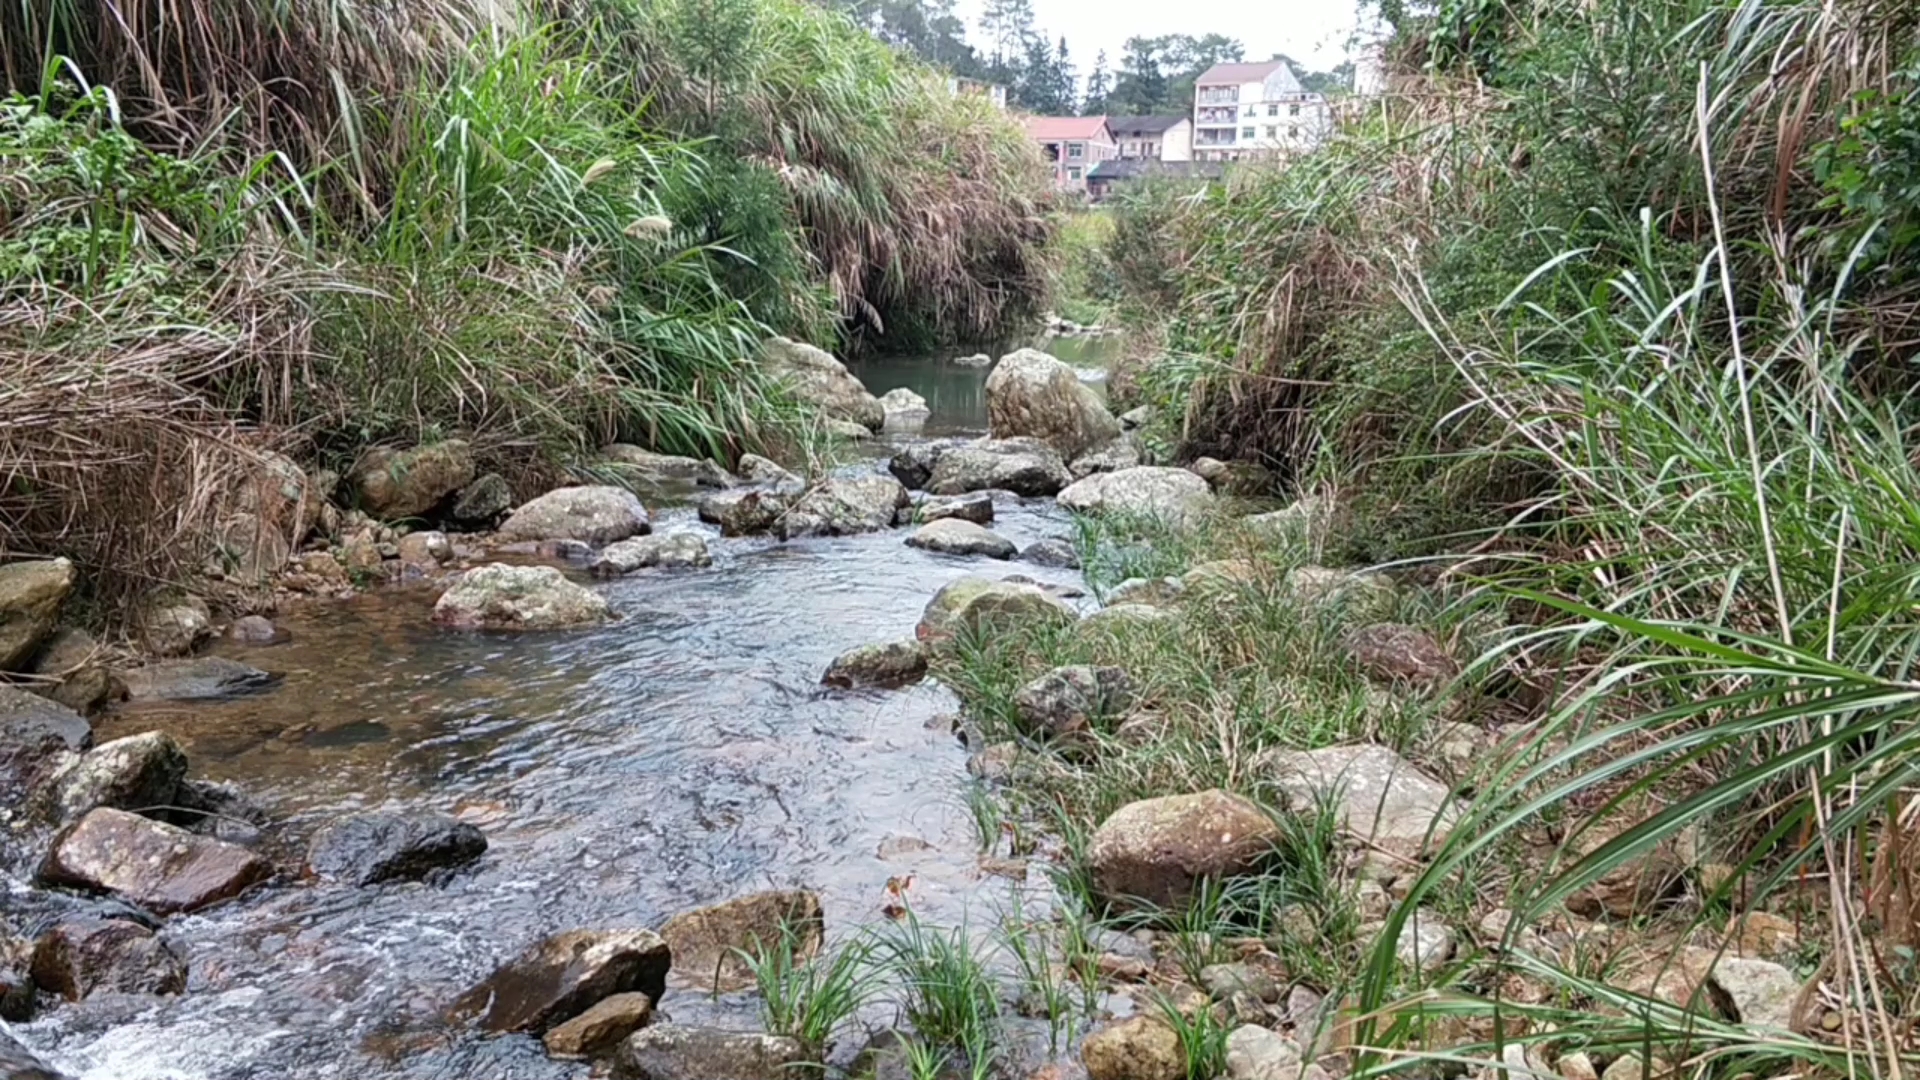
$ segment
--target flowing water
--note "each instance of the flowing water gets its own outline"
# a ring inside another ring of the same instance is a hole
[[[481,826],[491,842],[483,861],[442,883],[364,887],[284,881],[202,914],[169,918],[165,931],[188,948],[190,992],[181,998],[94,998],[13,1030],[32,1049],[82,1080],[374,1080],[387,1077],[509,1080],[586,1076],[586,1066],[549,1061],[530,1037],[479,1038],[440,1022],[443,1004],[505,957],[544,934],[581,926],[652,926],[678,911],[767,887],[808,886],[823,895],[831,936],[882,921],[888,878],[912,873],[912,906],[932,924],[991,921],[1010,884],[982,874],[965,801],[965,751],[949,729],[956,699],[932,681],[897,692],[825,692],[817,679],[834,655],[857,644],[908,636],[925,602],[943,583],[968,573],[1020,573],[1059,584],[1077,582],[1074,572],[940,556],[905,547],[900,532],[779,544],[765,539],[716,540],[713,569],[642,573],[600,585],[622,618],[604,629],[552,634],[457,634],[430,625],[431,590],[389,590],[283,612],[289,644],[223,652],[285,676],[271,692],[236,700],[123,709],[95,724],[99,741],[160,727],[183,741],[198,777],[236,782],[295,838],[348,809],[420,807],[450,811]],[[910,385],[934,405],[926,434],[965,434],[984,428],[983,370],[923,361],[863,366],[874,392]],[[1053,502],[1002,499],[994,528],[1021,546],[1067,529]],[[673,1019],[749,1022],[754,1005],[745,994],[714,1000],[679,991],[663,1003]],[[656,531],[705,530],[686,508],[658,512]]]

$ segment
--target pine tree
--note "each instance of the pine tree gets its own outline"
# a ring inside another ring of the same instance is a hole
[[[1110,76],[1107,71],[1107,57],[1103,49],[1097,52],[1095,63],[1086,81],[1084,98],[1081,107],[1081,115],[1091,116],[1102,115],[1108,112],[1108,99],[1111,88]]]

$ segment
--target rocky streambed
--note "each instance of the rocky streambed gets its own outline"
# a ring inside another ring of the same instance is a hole
[[[736,486],[679,504],[638,505],[646,530],[622,526],[625,504],[565,490],[521,506],[485,542],[374,532],[293,567],[347,598],[289,606],[271,622],[239,620],[191,660],[124,674],[135,695],[69,732],[71,712],[36,721],[50,766],[20,769],[9,810],[4,885],[9,971],[25,972],[38,1006],[10,998],[7,1037],[68,1077],[90,1078],[578,1076],[587,1068],[521,1034],[548,1024],[478,1024],[456,1004],[500,965],[573,931],[646,931],[698,907],[768,890],[801,890],[818,904],[829,941],[897,915],[903,897],[929,924],[985,923],[1012,889],[1043,890],[1004,864],[983,865],[965,800],[967,750],[954,735],[954,696],[918,676],[924,663],[911,643],[934,595],[960,578],[1025,578],[1010,590],[1071,616],[1079,592],[1066,510],[1051,496],[1073,481],[1069,457],[1119,435],[1062,428],[1067,454],[1038,439],[996,443],[900,436],[865,463],[808,483],[765,462]],[[754,1028],[757,1005],[748,993],[667,992],[633,973],[591,987],[548,1019],[633,991],[673,1022]],[[335,588],[358,561],[398,583],[362,593]],[[201,639],[203,611],[183,600],[156,622]],[[981,586],[948,590],[961,619]],[[0,1059],[0,1075],[30,1077],[25,1057]],[[742,504],[773,512],[770,521],[736,519]]]

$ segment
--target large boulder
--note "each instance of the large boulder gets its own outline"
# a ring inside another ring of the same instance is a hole
[[[406,450],[376,449],[364,455],[347,476],[356,493],[359,507],[372,517],[387,520],[425,516],[450,495],[474,481],[476,473],[471,447],[463,440],[450,440]]]
[[[713,461],[657,453],[630,444],[614,443],[602,448],[600,457],[624,479],[651,488],[667,490],[688,487],[726,488],[733,485],[736,479]]]
[[[1002,489],[1027,497],[1054,495],[1070,484],[1072,478],[1060,454],[1045,444],[1033,439],[1008,439],[1004,440],[985,440],[945,448],[934,460],[925,488],[934,495],[956,495],[974,491]]]
[[[915,515],[920,522],[927,523],[951,518],[970,522],[982,526],[991,525],[995,515],[993,500],[989,493],[982,491],[956,496],[929,497],[915,507]]]
[[[695,533],[677,532],[632,538],[609,545],[599,553],[592,565],[593,573],[603,577],[623,575],[644,568],[693,568],[711,566],[713,561],[706,539]]]
[[[1177,524],[1189,523],[1205,510],[1212,500],[1212,494],[1205,481],[1186,470],[1166,467],[1140,466],[1116,471],[1089,475],[1059,492],[1058,499],[1062,506],[1080,513],[1121,513],[1162,518]]]
[[[907,491],[893,476],[875,475],[832,478],[810,490],[791,506],[777,528],[783,540],[811,536],[837,536],[879,531],[890,528],[898,511],[911,504]]]
[[[1116,439],[1122,430],[1096,392],[1081,382],[1072,368],[1051,356],[1033,349],[1022,349],[1001,358],[985,384],[990,432],[997,438],[1027,436],[1043,440],[1069,460]]]
[[[31,963],[32,979],[42,991],[76,1002],[98,992],[161,995],[182,994],[187,989],[188,965],[181,946],[134,922],[117,919],[73,919],[57,924],[41,936],[35,946]]]
[[[827,416],[858,424],[872,431],[879,431],[884,425],[886,417],[884,406],[832,355],[818,348],[783,337],[773,337],[763,343],[760,354],[760,368],[778,382],[796,399],[811,404]]]
[[[548,1030],[543,1038],[548,1056],[563,1060],[584,1060],[611,1049],[635,1031],[646,1026],[653,1019],[655,1002],[648,995],[638,992],[626,992],[604,998],[582,1013]]]
[[[173,736],[154,730],[105,742],[72,759],[50,775],[33,797],[36,812],[58,825],[78,818],[101,806],[133,812],[153,812],[173,805],[189,764],[185,753]]]
[[[673,960],[672,980],[677,985],[698,988],[704,992],[727,992],[751,987],[756,983],[752,969],[740,953],[772,952],[783,947],[783,937],[791,935],[795,958],[803,962],[819,950],[824,930],[824,914],[818,895],[806,890],[763,891],[672,917],[658,931],[671,949]]]
[[[541,1033],[581,1014],[600,1001],[620,993],[639,992],[657,1001],[664,992],[666,977],[673,958],[665,941],[653,931],[634,929],[591,930],[579,929],[550,936],[532,945],[462,995],[451,1006],[451,1015],[458,1020],[477,1020],[485,1031]]]
[[[1388,748],[1370,743],[1308,750],[1274,749],[1259,759],[1256,767],[1285,795],[1290,811],[1311,814],[1331,800],[1341,828],[1354,842],[1405,857],[1417,856],[1429,844],[1442,843],[1467,808],[1452,796],[1448,786],[1431,777]]]
[[[0,804],[14,805],[70,754],[91,747],[93,738],[90,722],[71,709],[41,696],[0,684]]]
[[[743,536],[771,532],[786,515],[791,501],[790,497],[769,489],[745,489],[713,493],[702,498],[698,504],[699,520],[719,526],[724,536]]]
[[[1218,789],[1136,801],[1120,808],[1097,828],[1089,844],[1088,857],[1093,886],[1100,894],[1117,903],[1138,903],[1161,909],[1181,908],[1192,896],[1201,879],[1221,880],[1256,872],[1283,837],[1282,829],[1260,808],[1245,798]]]
[[[1087,733],[1098,721],[1116,719],[1132,705],[1134,698],[1133,682],[1123,668],[1109,666],[1074,665],[1054,668],[1023,686],[1014,695],[1014,705],[1021,723],[1030,735],[1050,739],[1067,739]]]
[[[613,617],[608,601],[595,592],[569,581],[559,569],[546,566],[515,566],[497,563],[471,569],[456,578],[435,604],[432,620],[443,625],[467,628],[537,630],[566,628],[603,623]]]
[[[1005,538],[977,524],[956,518],[942,518],[924,525],[907,538],[905,543],[909,546],[944,554],[963,556],[980,556],[1004,560],[1013,558],[1017,551],[1016,546]]]
[[[797,1039],[769,1034],[731,1031],[667,1023],[640,1029],[620,1045],[614,1060],[614,1075],[625,1080],[791,1080],[808,1061],[808,1050]]]
[[[349,814],[329,822],[316,833],[309,846],[308,865],[317,876],[363,886],[398,880],[419,880],[441,870],[459,867],[477,860],[487,849],[487,840],[477,827],[437,812],[419,811],[378,811]]]
[[[886,427],[897,429],[911,429],[923,423],[930,417],[931,411],[925,398],[910,389],[902,387],[887,392],[878,399],[884,410]]]
[[[1140,1015],[1101,1028],[1088,1035],[1081,1046],[1081,1057],[1090,1080],[1188,1080],[1186,1057],[1177,1033],[1157,1016]]]
[[[225,657],[209,656],[188,659],[164,660],[117,672],[131,701],[200,700],[220,699],[259,691],[275,683],[278,676]]]
[[[40,870],[40,876],[45,882],[110,893],[159,914],[197,910],[231,898],[267,878],[272,870],[264,858],[242,847],[119,810],[104,807],[93,810],[59,835]]]
[[[559,488],[531,500],[514,510],[498,531],[498,536],[505,541],[533,541],[571,539],[599,546],[650,532],[650,521],[647,509],[633,493],[623,488],[605,485]]]
[[[935,648],[950,642],[959,635],[987,627],[1010,628],[1015,626],[1041,624],[1069,625],[1079,617],[1072,609],[1039,586],[1018,582],[997,581],[975,576],[966,576],[951,582],[938,591],[925,608],[915,631],[917,639]]]
[[[23,561],[0,565],[0,671],[19,671],[34,655],[53,629],[63,602],[74,588],[75,572],[70,560],[58,558],[50,560]]]
[[[150,653],[163,657],[184,656],[213,635],[214,628],[211,611],[206,602],[198,597],[163,589],[144,598],[133,610],[132,627],[134,634]]]
[[[822,678],[823,685],[844,688],[867,686],[894,687],[918,680],[926,673],[929,660],[927,648],[920,641],[908,640],[859,646],[841,654],[832,661]]]

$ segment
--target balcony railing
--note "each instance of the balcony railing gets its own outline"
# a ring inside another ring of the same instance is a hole
[[[1239,85],[1224,86],[1200,87],[1198,91],[1198,102],[1202,104],[1237,103],[1239,99]]]
[[[1227,131],[1223,133],[1201,133],[1196,136],[1194,143],[1195,147],[1230,147],[1236,145],[1235,131]]]

